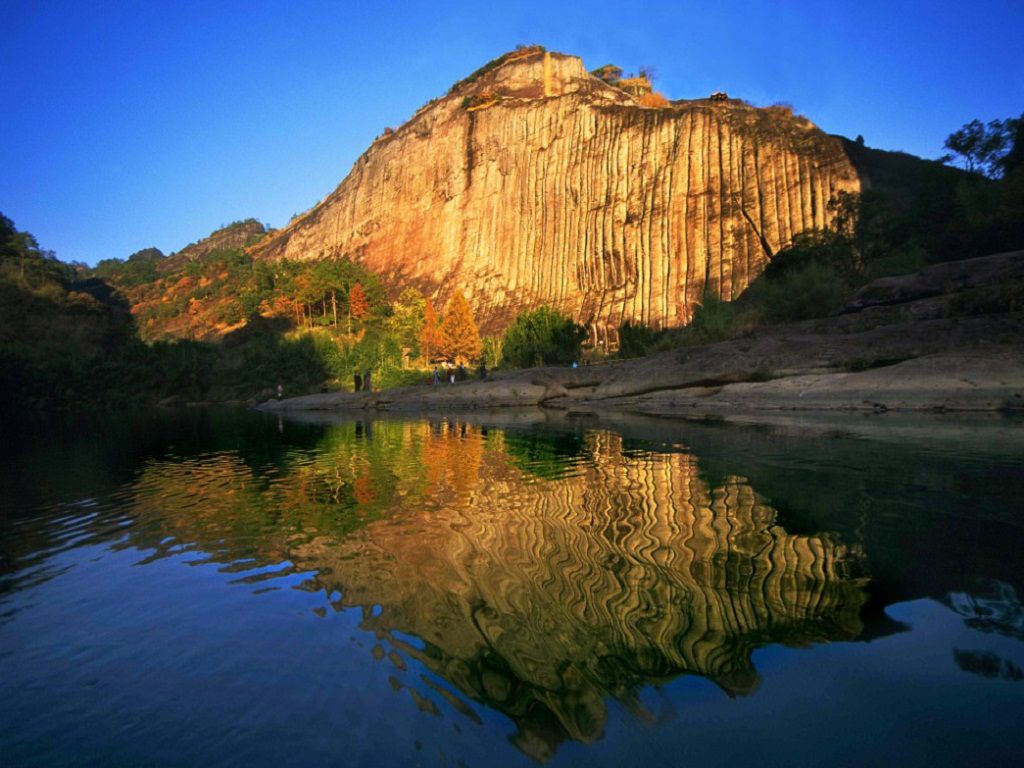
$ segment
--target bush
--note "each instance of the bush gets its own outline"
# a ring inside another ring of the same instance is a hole
[[[859,271],[858,256],[851,240],[831,230],[806,232],[796,235],[791,244],[777,254],[766,267],[761,280],[766,281],[778,281],[812,263],[828,265],[841,274],[852,277]]]
[[[764,279],[755,283],[748,291],[748,304],[755,304],[763,313],[763,319],[770,323],[792,322],[831,315],[837,311],[849,294],[849,285],[835,265],[827,262],[809,261],[797,267],[788,270],[780,277]],[[735,324],[736,319],[734,314],[730,320]]]
[[[321,331],[309,333],[318,357],[324,369],[329,376],[344,382],[349,380],[359,363],[352,351],[352,347],[340,343],[329,333]]]
[[[645,107],[660,108],[669,106],[669,101],[663,94],[656,92],[643,94],[639,99],[640,105]]]
[[[215,321],[231,325],[235,325],[246,319],[249,315],[246,314],[240,301],[233,299],[228,299],[217,304],[212,312],[212,316]]]
[[[619,343],[618,355],[622,358],[627,358],[643,356],[652,350],[661,334],[642,324],[633,324],[627,321],[618,328]]]
[[[586,339],[586,330],[566,316],[549,307],[544,306],[535,310],[521,313],[505,334],[502,345],[502,358],[514,367],[525,367],[549,364],[568,364],[580,358],[582,342]]]
[[[923,248],[916,246],[911,246],[901,250],[897,250],[889,255],[877,258],[866,263],[865,270],[865,278],[870,281],[881,277],[910,274],[918,271],[928,266],[927,255]]]
[[[838,309],[854,287],[864,282],[864,271],[859,251],[851,238],[836,231],[827,230],[822,232],[812,232],[797,236],[789,247],[778,253],[758,280],[751,285],[740,299],[737,307],[728,310],[711,304],[705,306],[695,319],[705,322],[710,334],[730,332],[735,335],[761,323],[784,323],[831,315]]]
[[[707,344],[731,338],[737,335],[739,327],[737,304],[726,302],[711,293],[704,295],[701,302],[696,311],[690,324],[686,329],[685,339],[688,344]]]

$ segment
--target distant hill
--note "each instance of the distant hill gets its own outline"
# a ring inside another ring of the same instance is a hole
[[[101,354],[117,346],[131,334],[130,304],[120,292],[99,278],[81,275],[74,267],[58,261],[54,255],[41,249],[32,234],[18,231],[11,220],[0,214],[0,343],[22,347],[25,353],[35,356],[49,356],[71,347],[83,355]]]

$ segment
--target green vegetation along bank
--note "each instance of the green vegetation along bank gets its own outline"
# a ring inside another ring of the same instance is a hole
[[[0,218],[0,381],[7,410],[65,409],[161,402],[259,401],[282,388],[286,396],[349,391],[369,372],[374,391],[412,383],[428,387],[435,366],[462,366],[475,377],[481,364],[500,380],[519,367],[601,363],[613,355],[630,358],[744,339],[815,319],[834,318],[853,293],[887,276],[913,274],[934,265],[1024,247],[1024,120],[1010,119],[983,124],[975,120],[949,136],[947,164],[865,148],[862,142],[849,142],[850,155],[877,181],[869,191],[832,198],[833,226],[800,236],[774,257],[762,276],[733,303],[706,296],[689,326],[667,330],[625,325],[618,330],[618,348],[589,347],[581,326],[547,306],[524,312],[499,335],[481,337],[469,304],[458,291],[446,307],[437,307],[413,286],[391,284],[346,258],[306,262],[256,260],[250,252],[271,230],[255,220],[237,221],[169,256],[149,247],[125,259],[104,259],[94,267],[63,263],[5,217]],[[978,316],[1020,311],[1021,281],[1008,281],[951,293],[946,316]]]

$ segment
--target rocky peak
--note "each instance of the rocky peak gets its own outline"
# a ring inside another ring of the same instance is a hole
[[[309,211],[253,248],[260,258],[313,259],[346,256],[383,275],[393,286],[417,285],[442,306],[457,288],[467,296],[485,332],[499,332],[518,311],[546,303],[570,314],[589,327],[593,341],[604,341],[625,321],[659,327],[686,323],[706,292],[731,300],[759,275],[767,261],[799,233],[829,224],[828,200],[839,191],[859,191],[861,181],[842,144],[782,107],[759,109],[729,98],[669,102],[636,85],[635,94],[588,72],[579,58],[534,47],[510,52],[485,65],[415,113],[409,121],[375,140],[336,190]]]
[[[636,84],[646,82],[646,92],[651,92],[650,82],[644,77],[615,81],[604,80],[587,71],[582,60],[575,56],[545,50],[539,46],[530,46],[504,54],[453,86],[448,95],[462,96],[468,109],[477,109],[507,100],[527,100],[582,94],[594,100],[621,104],[634,103],[627,96],[638,96],[645,90]]]
[[[237,221],[212,232],[209,236],[187,246],[176,254],[191,259],[199,258],[214,251],[242,248],[253,243],[253,241],[263,236],[268,231],[264,224],[252,218],[244,220]]]
[[[196,260],[218,251],[240,249],[252,246],[270,231],[264,224],[253,218],[234,222],[213,232],[205,238],[186,246],[179,251],[160,261],[159,266],[160,272],[169,272],[179,268],[188,261]]]

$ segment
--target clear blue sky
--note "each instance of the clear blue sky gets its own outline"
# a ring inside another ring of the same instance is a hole
[[[697,2],[428,2],[208,2],[2,0],[0,35],[0,210],[63,259],[93,262],[153,245],[169,253],[231,221],[252,216],[279,227],[331,191],[384,126],[398,126],[422,104],[483,63],[522,42],[582,56],[589,69],[611,61],[629,70],[648,64],[659,74],[656,86],[670,98],[697,97],[720,89],[758,104],[789,102],[828,132],[865,136],[868,145],[937,157],[947,134],[971,119],[1014,117],[1024,110],[1024,2]]]

